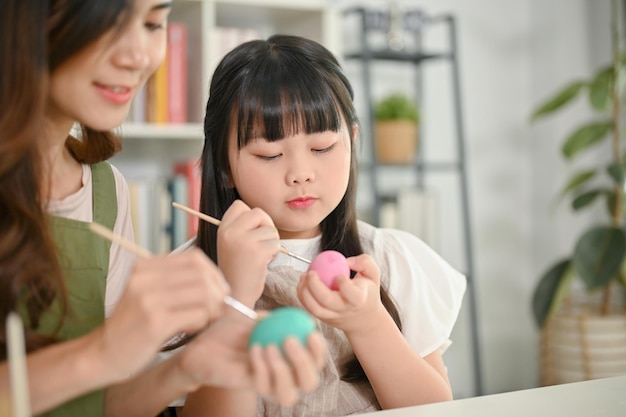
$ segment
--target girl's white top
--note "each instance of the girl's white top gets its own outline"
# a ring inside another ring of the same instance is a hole
[[[387,288],[399,311],[402,322],[402,332],[412,348],[423,357],[437,350],[444,352],[451,342],[449,338],[459,313],[466,288],[466,278],[421,240],[408,232],[392,229],[376,228],[364,222],[358,222],[359,232],[364,251],[374,258],[381,270],[381,285]],[[322,380],[318,389],[312,393],[303,395],[294,407],[281,407],[272,402],[259,399],[258,416],[303,416],[346,415],[366,412],[380,409],[372,389],[367,383],[351,384],[340,380],[343,365],[354,354],[343,332],[319,322],[318,326],[328,342],[331,359],[330,363],[322,372]],[[308,264],[281,253],[270,264],[264,293],[256,307],[271,309],[281,305],[300,305],[295,291],[300,275],[307,269]],[[311,239],[281,240],[282,245],[290,251],[308,259],[313,259],[320,251],[321,236]]]

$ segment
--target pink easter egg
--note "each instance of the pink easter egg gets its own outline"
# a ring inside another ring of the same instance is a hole
[[[350,277],[350,269],[344,256],[340,252],[332,250],[326,250],[317,255],[312,261],[307,271],[315,271],[323,282],[330,288],[337,291],[338,287],[335,284],[335,277],[342,275]]]

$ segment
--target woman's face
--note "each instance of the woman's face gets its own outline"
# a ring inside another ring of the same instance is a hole
[[[129,112],[132,99],[154,71],[158,68],[165,55],[167,40],[167,20],[172,2],[163,0],[136,0],[128,24],[120,31],[112,30],[71,58],[63,63],[51,74],[48,107],[48,115],[53,123],[70,125],[76,121],[96,130],[110,130],[123,122]]]
[[[229,160],[234,185],[243,201],[251,207],[260,207],[270,215],[279,231],[281,238],[288,239],[314,237],[320,233],[320,223],[338,206],[346,191],[350,173],[351,149],[351,134],[344,124],[339,132],[329,131],[311,134],[299,134],[276,141],[270,142],[262,138],[254,140],[240,150],[237,149],[236,134],[232,134],[229,141]]]

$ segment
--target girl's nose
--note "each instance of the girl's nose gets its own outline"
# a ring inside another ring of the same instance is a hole
[[[289,172],[286,177],[288,185],[296,185],[313,182],[315,178],[315,176],[312,170],[306,167],[302,166],[295,166]]]

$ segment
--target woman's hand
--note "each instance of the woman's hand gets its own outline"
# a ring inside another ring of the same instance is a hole
[[[332,290],[323,283],[315,272],[309,272],[303,275],[298,285],[298,296],[304,307],[315,316],[327,324],[338,328],[347,333],[356,332],[364,332],[375,325],[386,312],[380,298],[380,269],[369,255],[359,255],[359,256],[347,258],[348,265],[356,274],[353,279],[345,276],[338,276],[335,281],[339,290]]]
[[[249,349],[247,341],[256,322],[247,318],[231,315],[222,317],[199,334],[180,352],[178,360],[183,374],[189,377],[192,391],[203,385],[225,388],[249,388],[284,405],[294,404],[300,391],[311,391],[319,385],[319,370],[325,366],[327,358],[326,341],[318,331],[309,336],[307,349],[294,339],[289,339],[284,343],[285,358],[275,345],[262,350],[258,345]]]
[[[113,314],[100,329],[101,339],[101,348],[108,363],[112,370],[119,372],[121,377],[125,377],[140,370],[151,361],[166,340],[181,332],[194,332],[206,326],[209,321],[219,316],[224,308],[224,297],[231,291],[222,274],[215,264],[208,259],[201,250],[195,248],[179,254],[169,256],[137,260],[125,290]]]
[[[224,215],[218,230],[218,265],[231,285],[233,297],[253,308],[264,289],[268,263],[278,254],[280,247],[279,234],[268,214],[259,208],[251,209],[241,201],[237,200],[229,208]]]

